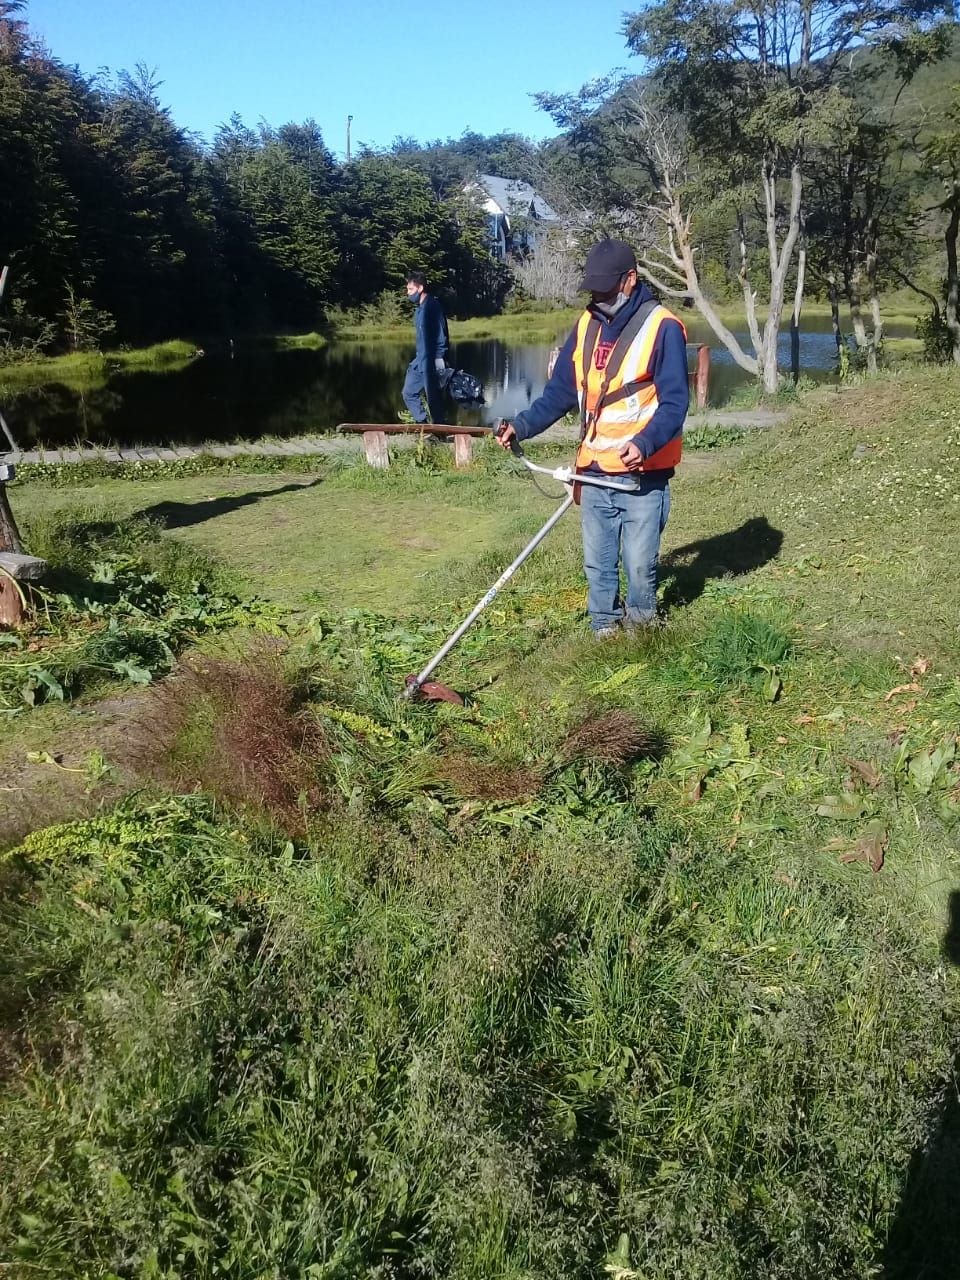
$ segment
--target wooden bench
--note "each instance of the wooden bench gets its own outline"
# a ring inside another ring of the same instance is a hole
[[[387,435],[440,435],[453,437],[455,465],[459,467],[468,466],[472,459],[472,438],[492,435],[491,428],[458,426],[445,424],[416,424],[412,423],[382,424],[368,424],[342,423],[336,428],[339,433],[362,433],[366,459],[370,465],[379,469],[389,468],[389,456],[387,446]]]
[[[26,593],[20,584],[30,584],[41,580],[45,573],[47,566],[45,561],[39,558],[14,552],[0,552],[0,628],[18,626],[24,618]]]

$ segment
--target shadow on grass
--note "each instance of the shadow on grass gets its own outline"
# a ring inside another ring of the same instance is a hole
[[[937,1123],[925,1145],[915,1153],[910,1166],[904,1191],[883,1255],[882,1280],[955,1280],[960,1272],[960,1111],[960,1062],[959,1058],[947,1087]],[[942,942],[942,954],[949,964],[960,966],[960,891],[953,891],[950,897],[948,926]]]
[[[321,483],[322,479],[318,477],[310,481],[286,484],[278,487],[193,502],[162,502],[137,512],[135,516],[155,521],[168,530],[188,527],[199,524],[275,496],[290,492],[309,489]]]
[[[663,579],[672,578],[664,592],[663,604],[666,609],[687,605],[701,596],[708,580],[741,575],[754,571],[777,557],[783,542],[783,532],[771,525],[765,516],[757,516],[746,521],[737,528],[724,533],[697,540],[672,549],[660,560],[660,572]]]

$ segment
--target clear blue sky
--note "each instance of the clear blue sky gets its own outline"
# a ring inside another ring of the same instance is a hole
[[[617,67],[640,66],[627,53],[621,33],[623,14],[642,6],[622,0],[411,0],[29,0],[25,16],[30,27],[59,59],[89,74],[104,66],[116,71],[144,62],[164,82],[159,94],[179,124],[208,138],[236,110],[250,125],[262,118],[273,125],[315,117],[333,151],[344,151],[347,114],[353,115],[352,144],[387,145],[398,135],[427,139],[460,135],[467,127],[487,135],[507,129],[539,139],[556,132],[548,116],[536,108],[529,94],[543,90],[566,92]]]

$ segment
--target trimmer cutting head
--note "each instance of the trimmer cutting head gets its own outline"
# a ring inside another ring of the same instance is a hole
[[[445,701],[458,706],[465,706],[465,699],[454,690],[442,682],[426,681],[418,685],[416,674],[411,674],[406,679],[405,696],[411,701]]]

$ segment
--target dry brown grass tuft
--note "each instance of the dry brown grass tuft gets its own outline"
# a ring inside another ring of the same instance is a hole
[[[306,812],[329,807],[329,797],[321,785],[320,770],[330,754],[329,744],[320,724],[304,703],[303,694],[285,678],[277,651],[263,648],[241,661],[202,659],[184,665],[175,676],[157,687],[153,694],[155,714],[149,720],[150,736],[139,744],[140,763],[162,781],[181,790],[200,788],[227,802],[267,813],[289,834],[303,833]]]
[[[449,785],[456,795],[462,798],[504,803],[518,802],[528,799],[539,791],[543,779],[536,771],[522,766],[513,766],[485,762],[469,756],[447,756],[440,761],[435,772],[436,779]]]
[[[641,758],[659,757],[663,749],[663,737],[658,731],[647,728],[631,713],[618,709],[589,715],[567,733],[560,747],[561,758],[567,763],[577,759],[591,759],[614,765],[624,765]]]

